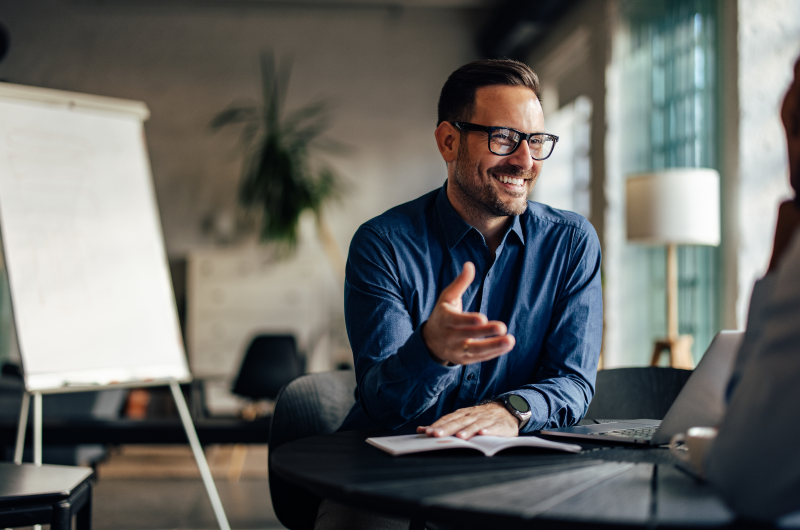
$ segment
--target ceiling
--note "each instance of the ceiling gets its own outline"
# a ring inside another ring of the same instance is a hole
[[[232,7],[271,8],[293,8],[306,9],[313,8],[336,9],[395,9],[418,8],[473,9],[486,9],[491,8],[498,4],[500,0],[76,0],[74,3],[123,7],[128,6],[151,6],[178,5],[198,7]]]

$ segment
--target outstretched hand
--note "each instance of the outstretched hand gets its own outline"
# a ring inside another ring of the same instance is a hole
[[[489,321],[485,315],[476,312],[468,313],[463,311],[462,296],[475,277],[475,266],[470,262],[466,262],[459,276],[447,287],[442,292],[428,320],[422,330],[422,337],[433,356],[434,360],[442,364],[464,365],[485,361],[507,353],[515,346],[515,338],[508,333],[506,325],[498,321]]]

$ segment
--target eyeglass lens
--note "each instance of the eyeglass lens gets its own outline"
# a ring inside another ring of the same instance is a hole
[[[521,139],[519,134],[512,130],[506,129],[498,129],[493,132],[490,138],[489,147],[492,152],[499,155],[507,155],[514,151]],[[548,136],[533,135],[528,141],[531,154],[532,157],[539,160],[547,158],[551,153],[555,143],[552,137]]]

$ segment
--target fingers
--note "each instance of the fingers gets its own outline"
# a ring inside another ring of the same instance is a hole
[[[445,305],[442,310],[446,313],[443,317],[443,323],[446,327],[455,329],[456,328],[472,327],[483,326],[489,323],[488,318],[481,313],[475,312],[464,313],[458,310],[450,308]]]
[[[507,334],[507,327],[503,322],[497,321],[488,321],[481,325],[462,325],[458,322],[449,323],[447,327],[454,342],[461,342],[467,339],[477,339],[496,336],[501,336]]]
[[[475,434],[480,435],[510,437],[519,435],[518,421],[516,421],[516,425],[512,424],[510,428],[508,421],[497,421],[488,426],[480,428]]]
[[[451,284],[443,290],[440,296],[442,300],[450,304],[455,304],[458,302],[460,308],[460,300],[466,290],[475,278],[475,266],[470,262],[466,262],[461,272]]]
[[[445,346],[449,361],[455,364],[470,364],[491,359],[511,351],[515,344],[515,338],[507,333],[507,327],[504,323],[497,321],[488,322],[483,325],[474,326],[458,325],[461,321],[453,321],[447,326],[448,332]]]
[[[510,437],[518,435],[518,420],[513,416],[501,405],[497,403],[490,403],[485,405],[461,409],[443,417],[430,426],[418,427],[417,433],[424,433],[431,437],[456,436],[463,439],[468,439],[476,435],[489,435]]]
[[[455,280],[443,290],[430,316],[422,328],[422,337],[434,361],[442,365],[455,364],[469,364],[490,359],[509,352],[515,344],[515,339],[507,334],[507,325],[498,321],[489,321],[486,315],[476,312],[462,313],[462,296],[475,277],[475,266],[470,262],[466,262],[461,272]]]
[[[471,364],[479,362],[483,362],[503,355],[511,351],[515,344],[515,338],[511,335],[506,334],[502,336],[485,339],[471,339],[462,344],[462,352],[465,357],[461,360],[461,364]]]
[[[504,332],[500,335],[484,337],[489,334],[505,328],[504,324],[500,326],[496,326],[463,329],[458,331],[450,330],[446,339],[441,340],[441,357],[451,363],[461,365],[486,361],[505,354],[511,351],[515,345],[515,337]],[[492,330],[490,332],[484,330]]]
[[[501,436],[508,437],[514,436],[518,434],[518,429],[509,430],[508,426],[505,422],[497,421],[489,421],[485,420],[479,421],[475,421],[459,429],[454,435],[460,438],[468,439],[474,436],[479,435]]]

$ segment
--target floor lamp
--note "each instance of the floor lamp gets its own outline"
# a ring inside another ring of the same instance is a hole
[[[667,338],[656,341],[650,365],[657,366],[662,353],[666,350],[670,355],[670,365],[676,368],[693,369],[694,364],[691,352],[693,337],[689,335],[678,335],[678,278],[677,245],[706,245],[717,246],[720,242],[720,209],[719,174],[713,169],[685,168],[638,174],[629,177],[626,182],[626,220],[628,241],[653,245],[667,245]]]

